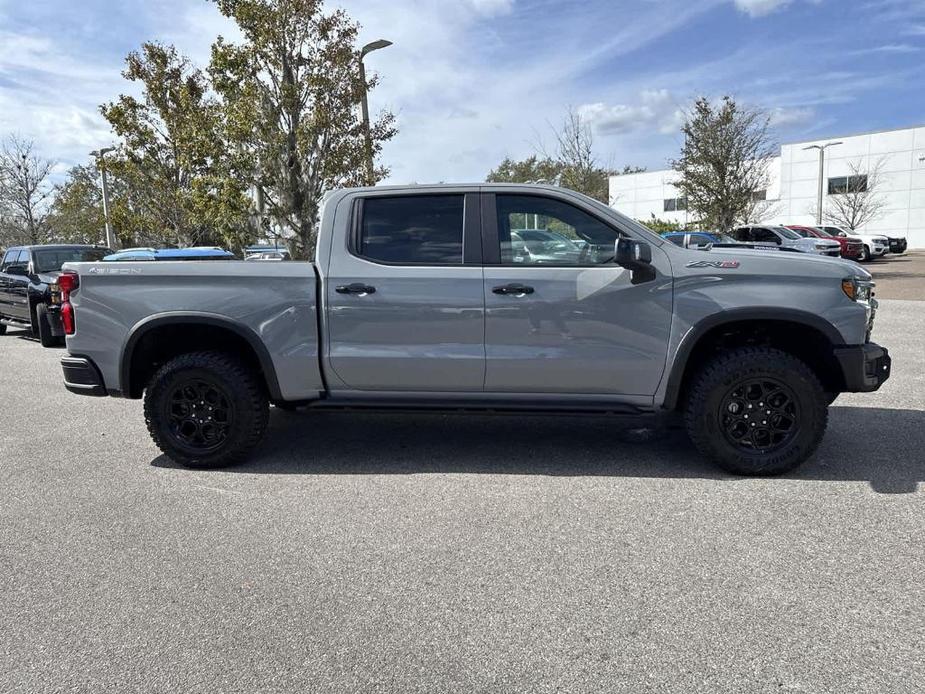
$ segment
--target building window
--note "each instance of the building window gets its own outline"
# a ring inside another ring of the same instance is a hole
[[[682,211],[687,210],[687,197],[679,197],[681,198],[664,199],[664,212]]]
[[[757,190],[753,191],[751,197],[752,201],[763,201],[767,200],[767,192],[765,188],[761,190]]]
[[[828,178],[828,195],[836,195],[852,193],[860,193],[867,192],[868,188],[868,175],[856,175],[852,176]]]

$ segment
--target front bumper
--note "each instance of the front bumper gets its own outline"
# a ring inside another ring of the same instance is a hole
[[[101,397],[108,394],[100,371],[92,361],[85,357],[69,355],[61,358],[61,363],[63,371],[65,388],[69,391],[76,394]]]
[[[883,383],[890,377],[891,369],[891,359],[886,349],[874,343],[836,348],[835,355],[841,367],[845,384],[845,392],[870,392],[878,390]]]

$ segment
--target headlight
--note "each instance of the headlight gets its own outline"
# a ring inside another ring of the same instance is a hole
[[[816,250],[829,250],[830,246],[826,244],[820,243],[818,243],[814,246]]]
[[[876,285],[872,282],[851,278],[842,281],[842,289],[846,296],[854,301],[864,303],[869,302],[872,296],[872,289]]]

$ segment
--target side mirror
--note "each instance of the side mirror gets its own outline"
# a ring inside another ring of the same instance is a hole
[[[651,266],[652,258],[652,252],[649,244],[629,239],[621,238],[616,242],[615,253],[615,264],[631,270],[631,284],[635,285],[656,279],[655,269]]]
[[[646,243],[624,238],[620,238],[616,243],[615,252],[615,263],[630,270],[640,269],[651,265],[652,259],[651,247]]]
[[[27,276],[28,272],[27,267],[23,265],[12,265],[7,268],[6,273],[10,275],[23,276]]]

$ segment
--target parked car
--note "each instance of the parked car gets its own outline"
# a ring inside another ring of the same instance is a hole
[[[686,248],[691,247],[707,246],[719,242],[724,235],[708,232],[679,230],[677,231],[662,233],[662,237],[675,245]],[[727,241],[735,241],[730,237],[726,237]]]
[[[704,455],[735,473],[765,475],[788,471],[814,453],[825,431],[828,405],[839,392],[875,391],[891,374],[888,350],[869,341],[875,313],[871,275],[855,263],[800,253],[765,252],[743,247],[696,250],[677,247],[606,205],[572,191],[546,186],[487,184],[467,186],[404,186],[330,192],[321,209],[315,263],[176,263],[155,268],[148,263],[126,263],[131,272],[110,273],[106,263],[70,263],[60,281],[68,311],[68,356],[62,359],[65,387],[75,393],[142,399],[151,438],[173,460],[191,467],[217,467],[239,462],[261,442],[268,425],[268,402],[324,410],[378,409],[598,413],[651,422],[680,415],[693,442]],[[566,245],[548,251],[541,261],[516,260],[509,241],[524,214],[583,239],[591,250],[578,256]],[[558,252],[561,263],[546,264]]]
[[[777,246],[772,243],[749,243],[738,241],[731,236],[719,232],[695,231],[691,232],[685,231],[663,233],[662,237],[676,245],[687,248],[698,248],[710,246],[741,246],[753,248],[772,248],[777,250]]]
[[[732,232],[732,236],[739,241],[755,243],[769,243],[806,253],[822,255],[836,258],[841,256],[841,247],[839,243],[833,240],[810,238],[805,238],[796,232],[786,227],[765,225],[752,225],[735,228]]]
[[[85,245],[37,245],[9,248],[2,256],[0,263],[0,336],[6,332],[7,326],[29,330],[40,339],[42,345],[48,347],[63,344],[64,334],[59,313],[60,305],[57,282],[63,263],[71,261],[98,261],[111,251],[107,248]]]
[[[795,225],[789,225],[785,228],[791,229],[805,238],[820,238],[828,240],[833,240],[840,243],[841,257],[848,259],[855,260],[860,259],[863,248],[863,241],[854,237],[832,236],[823,231],[814,227]]]
[[[250,253],[245,256],[245,260],[250,261],[284,261],[290,259],[288,253],[281,251],[263,251],[256,253]]]
[[[291,260],[291,256],[289,252],[286,248],[278,246],[258,245],[245,247],[245,260],[252,261],[260,260],[279,261],[286,261]]]
[[[907,239],[904,237],[887,237],[888,239],[889,250],[888,252],[892,254],[903,254],[907,249]]]
[[[863,245],[860,256],[857,260],[866,261],[885,255],[889,250],[889,240],[886,236],[867,234],[862,232],[854,231],[850,232],[838,226],[826,225],[815,227],[833,237],[851,238],[855,238],[861,241]]]
[[[546,229],[511,229],[509,246],[504,250],[511,253],[512,261],[516,263],[535,264],[549,264],[574,263],[578,261],[583,251],[575,242],[560,233]]]
[[[236,258],[232,252],[216,247],[191,247],[187,248],[166,248],[162,249],[148,248],[133,248],[121,250],[107,256],[103,260],[108,262],[121,261],[174,261],[205,260],[232,260]]]

